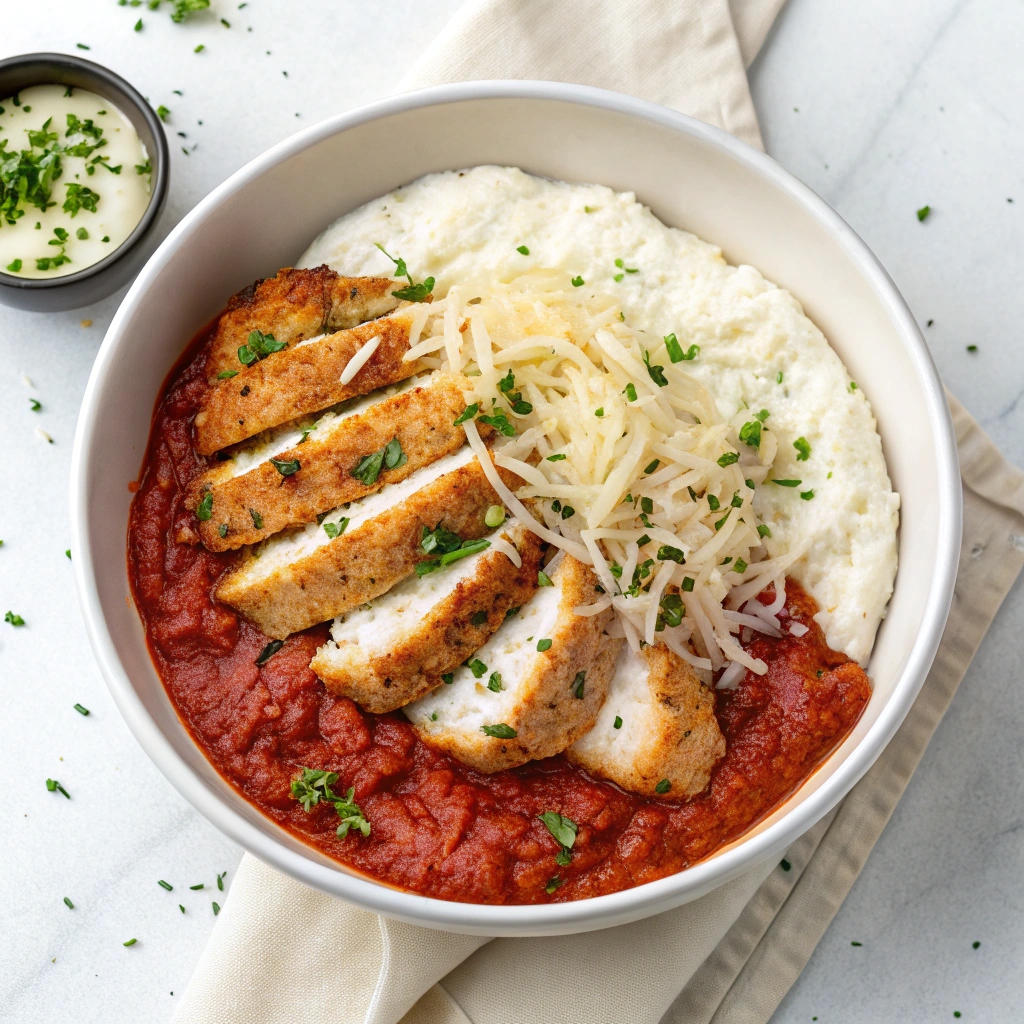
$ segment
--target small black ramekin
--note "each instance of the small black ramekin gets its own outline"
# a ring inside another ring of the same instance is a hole
[[[57,312],[86,306],[110,295],[133,277],[151,253],[155,242],[154,228],[167,196],[169,176],[169,154],[167,141],[159,119],[142,95],[123,79],[106,68],[75,56],[56,53],[34,53],[0,60],[0,98],[5,98],[33,85],[54,84],[77,87],[94,92],[118,107],[130,121],[144,144],[152,164],[150,202],[142,218],[131,234],[115,251],[80,271],[65,276],[43,279],[22,278],[0,271],[0,303],[30,311]]]

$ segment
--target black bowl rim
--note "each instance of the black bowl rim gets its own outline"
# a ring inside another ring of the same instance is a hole
[[[123,97],[135,106],[150,127],[155,143],[154,163],[149,203],[141,219],[128,237],[112,252],[99,261],[74,273],[54,278],[35,279],[13,276],[0,269],[0,286],[28,290],[54,289],[85,281],[102,273],[128,254],[149,232],[161,211],[167,195],[169,180],[169,148],[162,124],[152,107],[135,87],[107,67],[75,55],[51,52],[39,52],[19,55],[0,60],[0,71],[15,67],[28,67],[36,65],[72,68],[91,78],[100,87],[96,91],[120,105]],[[123,95],[115,97],[108,94],[111,86]]]

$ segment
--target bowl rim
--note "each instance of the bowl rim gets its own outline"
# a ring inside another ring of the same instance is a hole
[[[178,223],[136,279],[107,331],[85,391],[72,455],[70,494],[74,573],[88,636],[111,694],[135,737],[176,789],[213,824],[255,856],[303,883],[386,916],[429,927],[474,934],[506,936],[579,932],[635,920],[693,900],[781,852],[834,807],[873,764],[910,710],[934,659],[951,603],[960,549],[961,493],[955,433],[940,377],[913,315],[886,270],[852,228],[813,191],[763,153],[718,128],[651,102],[594,87],[542,81],[497,80],[447,84],[378,100],[310,126],[270,148],[223,181]],[[142,295],[157,280],[162,262],[224,201],[276,165],[335,134],[375,119],[430,106],[491,99],[546,100],[606,109],[693,136],[757,173],[798,201],[834,239],[872,287],[902,338],[921,384],[938,462],[937,529],[938,558],[920,626],[890,697],[875,722],[828,779],[788,813],[759,832],[684,871],[619,892],[565,903],[505,906],[452,902],[395,889],[369,878],[329,866],[291,848],[228,805],[177,753],[145,708],[120,661],[102,612],[89,542],[87,491],[93,435],[102,412],[98,398],[101,383],[118,354],[125,326]]]
[[[0,73],[12,68],[38,66],[61,66],[83,74],[96,84],[98,93],[121,107],[126,99],[141,115],[152,133],[156,152],[149,155],[153,165],[149,203],[138,223],[119,246],[100,260],[73,273],[51,278],[24,278],[9,274],[0,266],[0,287],[30,291],[46,291],[81,283],[102,274],[131,253],[148,235],[162,211],[168,192],[170,163],[169,148],[162,122],[143,95],[124,78],[105,66],[75,55],[52,52],[38,52],[13,56],[0,60]],[[38,82],[32,85],[62,84]]]

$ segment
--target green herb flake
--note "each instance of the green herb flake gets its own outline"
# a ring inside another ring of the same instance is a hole
[[[647,515],[653,514],[654,508],[653,503],[653,499],[646,497],[641,497],[640,501],[641,511]]]
[[[82,704],[77,703],[72,706],[77,712],[84,716],[88,716],[90,713],[89,709],[85,708]]]
[[[644,473],[648,475],[652,473],[657,469],[660,464],[660,459],[655,459],[644,468]]]
[[[48,778],[46,781],[46,788],[48,792],[60,792],[66,799],[70,799],[70,795],[58,780]]]
[[[798,479],[780,479],[772,478],[772,482],[780,486],[791,488],[796,488],[803,482]]]
[[[328,522],[323,524],[323,528],[327,536],[332,540],[342,535],[345,531],[350,521],[348,517],[343,517],[336,523],[332,523]]]
[[[548,895],[552,894],[565,883],[563,879],[556,875],[549,880],[545,887],[545,891]]]
[[[772,536],[771,531],[769,526],[765,524],[759,524],[757,528],[757,532],[760,538],[770,537]]]
[[[736,463],[739,461],[739,455],[734,452],[725,452],[717,460],[718,465],[723,468]]]
[[[514,425],[509,421],[505,412],[503,409],[499,409],[491,415],[480,415],[477,419],[477,421],[491,426],[504,436],[510,437],[515,435],[516,431]]]
[[[135,938],[131,938],[123,943],[123,946],[128,947],[132,946],[137,943],[138,940]]]
[[[733,570],[741,575],[745,571],[748,566],[747,562],[741,558],[738,558],[733,566]]]
[[[516,249],[520,254],[526,256],[530,254],[529,248],[525,245],[519,245]]]
[[[656,631],[662,631],[666,626],[675,628],[680,625],[685,614],[685,608],[679,593],[671,592],[663,595],[659,603],[659,612],[656,622]]]
[[[664,337],[664,341],[669,358],[672,363],[677,363],[683,361],[691,361],[697,358],[701,349],[695,344],[691,344],[689,348],[684,351],[674,332]]]
[[[572,506],[566,505],[561,508],[561,518],[564,520],[571,518],[575,514],[575,510]]]
[[[495,671],[490,674],[487,685],[488,690],[495,692],[500,692],[503,690],[501,674]]]
[[[628,382],[624,390],[628,401],[633,402],[637,401],[637,394],[635,386],[632,382]]]
[[[585,690],[585,685],[586,671],[579,671],[576,675],[571,686],[575,699],[583,699]]]
[[[741,427],[738,435],[740,442],[755,449],[759,448],[762,436],[762,422],[757,418],[746,423]]]
[[[224,891],[224,887],[223,880],[227,873],[226,871],[217,875],[217,886],[220,891]]]
[[[205,50],[205,44],[199,44],[194,48],[193,52],[198,54]]]
[[[544,652],[550,649],[552,645],[552,640],[549,638],[544,638],[537,641],[536,650],[539,652]]]
[[[978,350],[978,346],[975,344],[971,344],[966,346],[966,350],[971,353],[976,353]]]
[[[720,501],[716,496],[712,494],[706,495],[710,511],[715,512],[721,508]]]
[[[916,215],[919,222],[924,222],[931,212],[930,206],[926,204],[916,211]]]
[[[681,584],[681,590],[684,592],[692,592],[694,589],[695,579],[692,577],[684,577]]]
[[[255,530],[263,530],[264,526],[264,520],[262,514],[253,508],[249,508],[248,511]]]
[[[453,426],[458,426],[473,418],[479,410],[479,403],[473,403],[465,408],[463,412],[453,421]]]
[[[512,739],[517,737],[517,730],[504,723],[500,723],[495,725],[485,725],[480,728],[482,732],[491,737],[501,739]]]
[[[856,947],[862,947],[862,943],[858,941],[851,941],[851,946]]]
[[[811,454],[812,448],[806,438],[801,436],[792,443],[797,452],[796,461],[807,461]]]
[[[800,499],[807,501],[812,500],[815,496],[815,491],[812,489],[806,491],[800,492]]]
[[[221,908],[219,904],[215,900],[211,904],[213,914],[216,916],[219,914]]]
[[[190,890],[194,891],[201,890],[205,888],[205,883],[198,883],[200,884],[189,886]]]
[[[470,670],[474,677],[478,679],[482,678],[487,671],[487,666],[480,659],[474,659],[466,663],[466,667]]]
[[[657,557],[659,561],[672,561],[681,565],[685,564],[685,556],[683,551],[679,548],[668,545],[662,545],[658,548]]]
[[[186,913],[185,907],[183,905],[179,904],[179,909],[182,914]]]
[[[281,650],[284,645],[284,640],[271,640],[263,649],[255,661],[256,667],[263,667],[276,654]]]
[[[577,823],[557,812],[549,811],[539,814],[538,819],[543,823],[551,835],[565,851],[571,850],[576,840],[578,832],[578,827]]]
[[[38,412],[42,410],[42,406],[40,402],[34,398],[30,398],[28,399],[31,411]]]
[[[12,611],[8,610],[4,617],[4,621],[15,627],[20,627],[25,625],[25,621],[22,616]]]
[[[245,366],[249,366],[287,347],[287,342],[278,342],[273,335],[269,333],[265,334],[258,330],[254,330],[249,333],[247,342],[237,349],[238,360]]]
[[[658,782],[655,787],[655,792],[660,795],[663,795],[669,792],[671,788],[671,783],[669,779],[664,778]]]
[[[65,553],[66,557],[70,560],[72,559],[71,550],[66,548]],[[2,544],[2,541],[0,541],[0,544]]]
[[[65,896],[63,899],[64,904],[70,909],[74,909],[74,905],[69,897]]]
[[[547,574],[540,569],[538,572],[538,587],[554,586],[553,582]]]
[[[164,880],[160,879],[157,884],[161,887],[167,891],[173,891],[173,886],[169,883]]]
[[[776,376],[776,383],[780,385],[783,383],[784,376],[782,371],[779,371]]]
[[[648,351],[644,349],[643,356],[643,361],[652,380],[660,387],[664,387],[668,385],[668,381],[664,373],[664,367],[656,364],[652,365],[650,361],[650,355]]]
[[[613,723],[613,728],[617,730],[622,728],[623,721],[620,716],[616,716]]]
[[[288,460],[271,458],[270,461],[276,470],[284,477],[292,476],[301,469],[301,463],[297,458]]]
[[[546,457],[546,461],[556,462],[557,461],[563,461],[567,459],[566,455],[561,453],[557,453]]]

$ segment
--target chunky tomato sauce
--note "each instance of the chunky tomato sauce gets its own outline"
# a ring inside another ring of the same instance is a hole
[[[790,580],[782,620],[798,620],[809,628],[803,638],[757,636],[747,648],[771,667],[763,678],[748,672],[736,690],[716,692],[716,713],[728,747],[704,793],[682,804],[640,798],[589,776],[559,756],[487,777],[424,744],[401,714],[375,715],[328,693],[307,665],[327,634],[326,625],[294,636],[261,668],[255,662],[269,639],[254,626],[212,597],[215,582],[237,556],[194,547],[194,519],[183,503],[190,481],[211,463],[192,450],[192,422],[205,384],[203,348],[197,343],[170,382],[156,412],[147,457],[131,511],[128,542],[129,574],[154,661],[176,710],[209,760],[230,783],[274,821],[337,860],[386,884],[449,900],[502,904],[572,900],[609,893],[666,876],[704,859],[769,814],[814,771],[856,723],[871,694],[868,679],[858,665],[829,649],[813,617],[816,603]],[[336,837],[337,815],[323,804],[306,813],[289,792],[300,766],[337,771],[339,794],[350,786],[373,830]],[[570,866],[556,866],[557,844],[537,815],[556,810],[579,824]],[[555,875],[564,883],[548,893]]]

